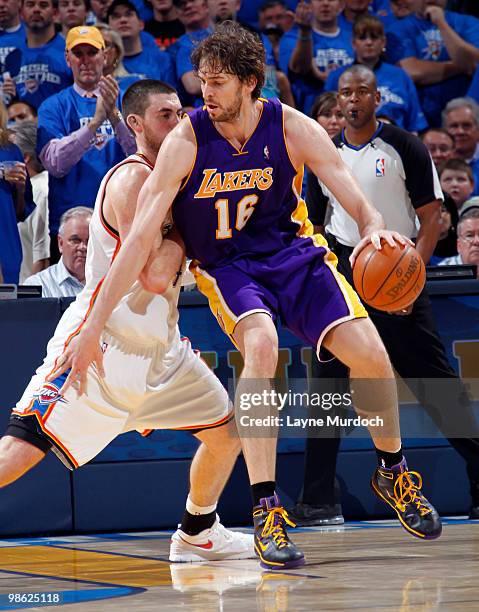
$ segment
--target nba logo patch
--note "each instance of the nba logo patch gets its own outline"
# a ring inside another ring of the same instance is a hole
[[[384,158],[378,158],[375,165],[376,169],[376,177],[383,177],[385,174],[385,162]]]

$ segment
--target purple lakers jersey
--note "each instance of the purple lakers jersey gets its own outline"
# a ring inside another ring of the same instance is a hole
[[[303,171],[296,172],[289,157],[284,136],[282,104],[276,100],[262,100],[262,111],[257,125],[251,136],[239,151],[218,132],[210,119],[206,110],[200,109],[189,116],[196,137],[197,151],[194,166],[174,201],[173,208],[174,221],[185,242],[188,257],[198,262],[204,268],[224,265],[244,256],[260,256],[275,252],[290,244],[299,235],[312,235],[312,227],[307,218],[306,205],[300,197]]]

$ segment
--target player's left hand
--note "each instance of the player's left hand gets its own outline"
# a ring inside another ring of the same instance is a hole
[[[47,378],[47,381],[53,381],[67,371],[70,370],[68,376],[59,393],[63,396],[68,388],[75,383],[79,386],[77,390],[78,397],[82,396],[87,390],[87,372],[90,365],[95,364],[98,375],[101,377],[105,377],[103,366],[103,356],[98,335],[85,328],[81,331],[79,335],[72,339],[62,354],[57,361],[55,368]]]
[[[381,241],[384,240],[393,248],[398,244],[403,247],[407,244],[413,246],[413,242],[408,238],[398,232],[383,229],[377,230],[362,238],[360,242],[355,247],[349,258],[352,268],[361,250],[366,247],[369,243],[373,244],[377,250],[381,250]]]

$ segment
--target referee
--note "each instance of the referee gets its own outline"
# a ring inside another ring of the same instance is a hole
[[[376,120],[376,112],[380,99],[374,72],[362,65],[354,65],[343,73],[339,81],[338,103],[346,120],[346,127],[333,140],[343,161],[349,166],[369,200],[381,213],[389,230],[394,230],[415,240],[416,247],[425,262],[429,261],[440,233],[440,206],[443,196],[435,169],[427,149],[418,138],[404,130]],[[436,328],[428,295],[424,290],[412,307],[390,314],[367,308],[378,330],[396,370],[458,453],[465,459],[471,487],[472,502],[469,517],[479,519],[479,438],[451,437],[451,431],[457,432],[457,420],[461,423],[460,429],[474,434],[477,429],[466,391],[449,363]],[[336,437],[325,439],[307,438],[305,477],[302,499],[291,513],[299,525],[316,524],[333,524],[339,522],[335,494],[335,469],[340,440],[336,432]],[[338,257],[338,268],[352,284],[352,274],[349,257],[354,247],[360,240],[357,225],[328,190],[313,177],[308,184],[308,206],[312,223],[324,227],[329,245]],[[313,361],[313,377],[320,379],[343,379],[349,376],[345,366],[336,360],[328,361],[331,355],[323,355],[322,362]],[[449,379],[448,392],[441,400],[431,399],[428,389],[416,379]],[[327,517],[328,508],[335,512]]]

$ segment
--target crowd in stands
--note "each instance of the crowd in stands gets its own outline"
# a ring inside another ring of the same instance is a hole
[[[69,226],[86,223],[85,208],[93,208],[100,181],[108,169],[135,150],[134,140],[121,114],[121,98],[130,84],[142,78],[160,79],[177,88],[185,110],[202,105],[200,82],[190,62],[191,50],[223,20],[234,19],[258,33],[265,46],[266,79],[262,97],[276,97],[316,119],[332,138],[345,126],[337,101],[338,80],[348,65],[361,63],[374,71],[381,96],[376,118],[418,135],[431,153],[445,196],[441,218],[442,232],[431,263],[479,263],[479,206],[470,199],[479,194],[479,2],[461,0],[250,0],[0,0],[0,265],[3,282],[42,284],[45,295],[56,295],[50,286],[57,284],[57,295],[71,295],[81,288],[87,232]],[[46,275],[51,265],[59,266]]]

